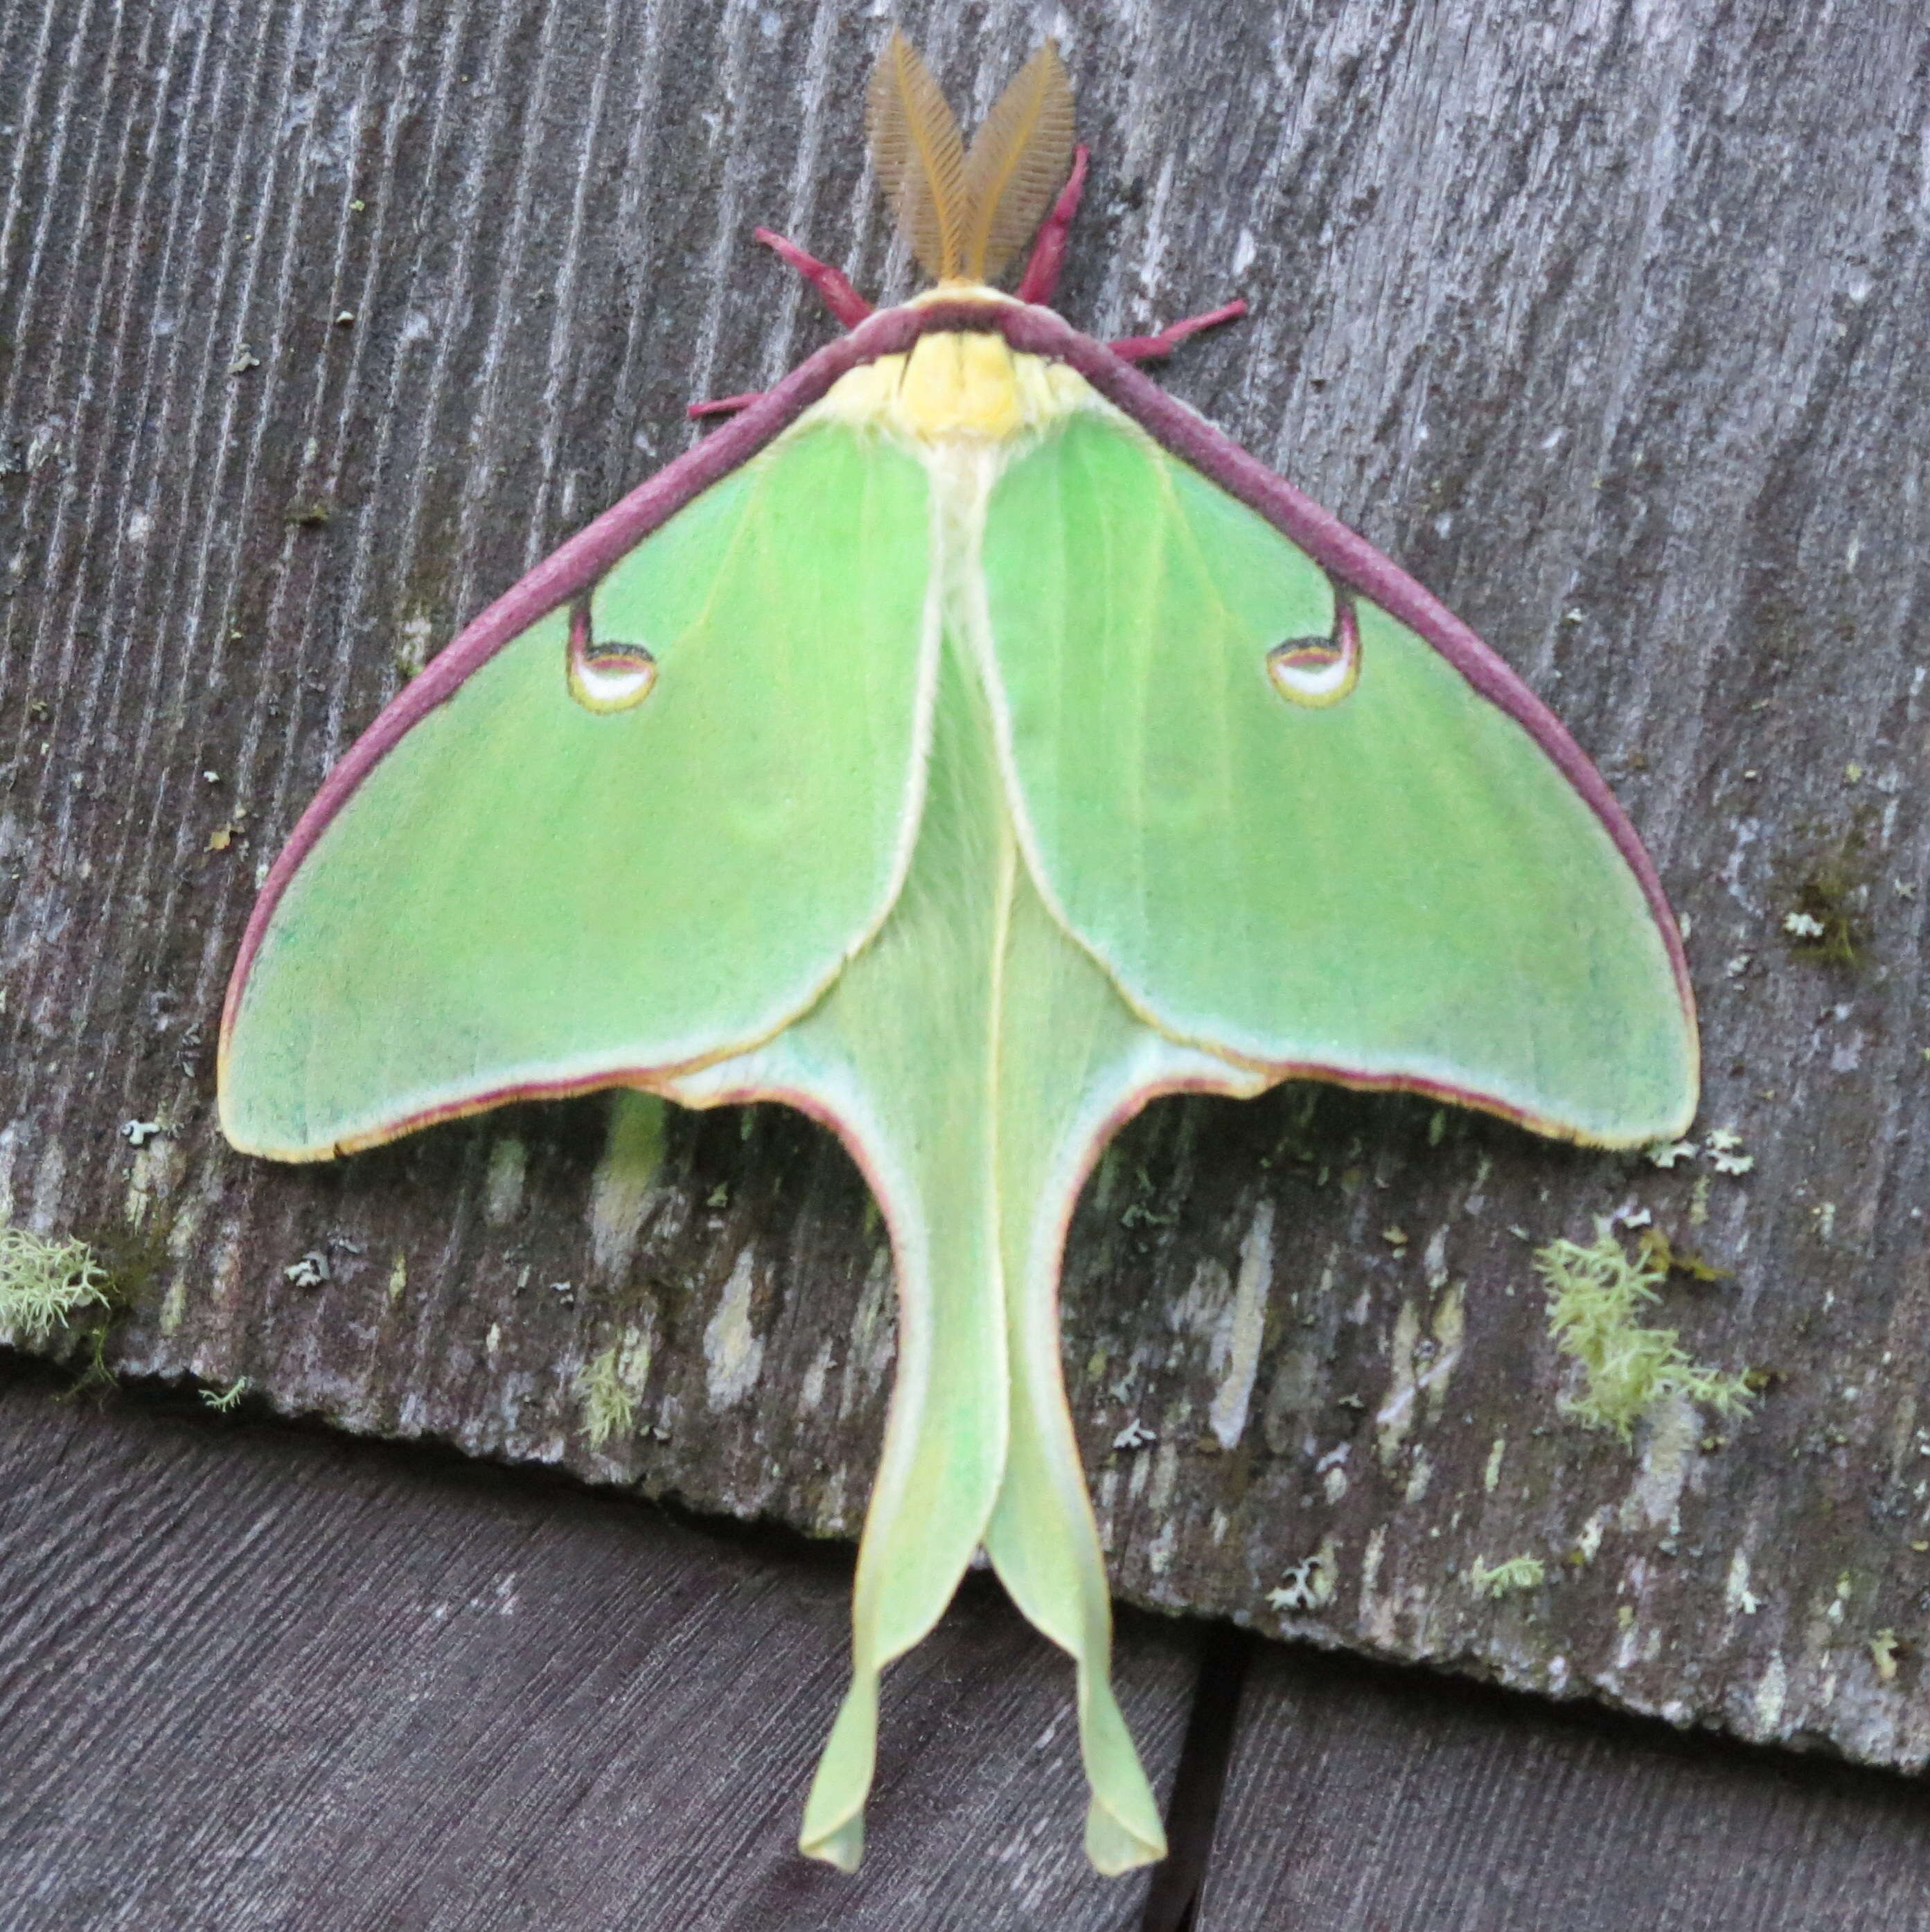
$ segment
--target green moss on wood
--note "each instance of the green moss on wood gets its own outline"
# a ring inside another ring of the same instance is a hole
[[[1871,866],[1866,853],[1871,814],[1865,807],[1854,814],[1847,830],[1802,865],[1794,881],[1792,908],[1784,920],[1783,929],[1793,951],[1821,959],[1846,971],[1859,967],[1871,939]]]

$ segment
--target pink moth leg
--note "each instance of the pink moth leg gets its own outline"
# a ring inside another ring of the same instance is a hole
[[[793,242],[761,226],[754,231],[755,239],[774,250],[813,288],[839,322],[849,330],[869,318],[874,313],[872,305],[859,294],[844,273],[814,258]]]
[[[1037,237],[1016,293],[1020,302],[1049,306],[1064,266],[1071,225],[1082,199],[1090,151],[1082,144],[1076,148],[1071,173]]]
[[[686,408],[686,418],[693,421],[737,413],[760,400],[764,392],[743,392],[726,398],[709,399],[690,404]]]
[[[1082,144],[1076,148],[1071,174],[1041,228],[1016,292],[1019,301],[1049,306],[1064,266],[1070,229],[1082,200],[1090,152]],[[1163,358],[1201,330],[1243,316],[1247,311],[1244,300],[1235,299],[1210,312],[1176,322],[1154,335],[1123,339],[1107,346],[1124,362],[1137,362]]]
[[[1214,310],[1175,322],[1154,334],[1113,340],[1107,345],[1114,354],[1126,362],[1134,363],[1163,358],[1198,332],[1244,316],[1248,308],[1242,298],[1236,298]]]
[[[817,292],[837,320],[848,330],[870,317],[874,310],[842,272],[817,260],[791,241],[761,226],[754,231],[755,239],[772,249]],[[764,392],[749,393],[692,403],[686,411],[691,421],[734,413],[758,401]]]

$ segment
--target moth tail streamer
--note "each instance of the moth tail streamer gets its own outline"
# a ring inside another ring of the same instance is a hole
[[[1166,1856],[1161,1810],[1142,1766],[1110,1682],[1112,1623],[1105,1556],[1070,1410],[1062,1365],[1059,1290],[1067,1228],[1087,1172],[1110,1135],[1157,1094],[1184,1090],[1245,1094],[1259,1090],[1265,1078],[1167,1040],[1140,1022],[1023,878],[1010,918],[999,1101],[1000,1219],[1010,1411],[1004,1474],[985,1540],[992,1566],[1023,1615],[1075,1662],[1081,1754],[1091,1794],[1085,1833],[1087,1855],[1100,1872],[1116,1875]]]
[[[980,1544],[1022,1614],[1076,1664],[1081,1751],[1091,1792],[1085,1846],[1100,1871],[1118,1874],[1165,1856],[1162,1816],[1109,1683],[1112,1622],[1104,1556],[1069,1408],[1061,1360],[1058,1286],[1067,1225],[1090,1163],[1112,1132],[1155,1095],[1182,1088],[1250,1094],[1266,1078],[1171,1041],[1143,1024],[1045,904],[1009,842],[991,901],[958,896],[953,830],[975,825],[989,846],[1004,836],[993,772],[963,779],[957,710],[942,700],[928,834],[898,914],[821,1009],[778,1044],[795,1054],[854,1015],[841,1054],[875,1053],[887,1012],[913,1012],[902,1052],[871,1060],[884,1105],[839,1097],[821,1072],[813,1086],[863,1161],[892,1227],[901,1309],[898,1376],[854,1595],[853,1682],[827,1744],[807,1807],[803,1849],[848,1868],[862,1850],[861,1808],[873,1769],[879,1670],[930,1628]],[[941,968],[963,924],[983,935],[993,998],[977,1027],[958,1028],[963,998],[945,995]],[[960,1050],[933,1058],[931,1041],[949,1035]]]
[[[1073,1659],[1081,1751],[1091,1794],[1085,1832],[1088,1857],[1100,1873],[1113,1876],[1165,1857],[1166,1846],[1160,1809],[1110,1684],[1112,1617],[1103,1555],[1067,1405],[1058,1352],[1056,1256],[1048,1274],[1037,1274],[1010,1298],[1013,1414],[1006,1476],[986,1537],[986,1550],[1001,1582],[1027,1619]]]
[[[1092,1792],[1086,1844],[1095,1866],[1118,1874],[1164,1856],[1161,1814],[1109,1684],[1112,1627],[1107,1576],[1060,1367],[1058,1286],[1067,1227],[1086,1172],[1109,1133],[1156,1094],[1186,1088],[1250,1094],[1268,1078],[1169,1040],[1142,1022],[1041,898],[1015,840],[984,693],[959,640],[948,636],[937,661],[931,746],[918,839],[892,912],[815,1007],[760,1048],[665,1085],[670,1097],[699,1105],[755,1096],[789,1101],[833,1126],[858,1161],[889,1225],[897,1292],[896,1365],[882,1453],[861,1539],[854,1591],[851,1682],[811,1786],[800,1843],[805,1853],[850,1870],[863,1854],[863,1810],[875,1772],[881,1673],[935,1625],[982,1546],[1026,1618],[1075,1660],[1082,1750]]]
[[[1088,1857],[1102,1874],[1118,1874],[1166,1856],[1161,1814],[1110,1684],[1112,1618],[1105,1560],[1067,1400],[1058,1334],[1058,1280],[1065,1224],[1083,1169],[1078,1147],[1064,1142],[1012,1149],[1021,1167],[1034,1155],[1057,1156],[1052,1173],[1002,1174],[985,1207],[998,1233],[995,1248],[957,1239],[934,1253],[919,1231],[947,1221],[962,1235],[960,1222],[891,1183],[901,1321],[898,1370],[881,1469],[866,1520],[854,1598],[851,1682],[821,1757],[806,1804],[800,1849],[849,1872],[863,1852],[863,1807],[875,1774],[881,1671],[926,1634],[949,1602],[974,1550],[983,1545],[1003,1584],[1026,1619],[1074,1661],[1081,1751],[1091,1794],[1085,1835]]]
[[[853,1600],[851,1682],[822,1753],[806,1802],[800,1850],[848,1872],[856,1868],[863,1849],[863,1809],[875,1772],[881,1672],[923,1639],[943,1615],[986,1534],[1007,1455],[1007,1364],[995,1252],[947,1208],[972,1208],[967,1189],[917,1202],[915,1216],[902,1214],[908,1189],[891,1188],[901,1210],[893,1228],[899,1306],[898,1360],[883,1451],[861,1540]]]

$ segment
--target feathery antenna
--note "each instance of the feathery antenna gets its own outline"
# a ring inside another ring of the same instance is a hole
[[[965,274],[975,280],[991,280],[1031,237],[1067,176],[1073,150],[1073,105],[1071,90],[1055,42],[1049,39],[1034,52],[1001,94],[972,140],[964,166],[964,189],[968,212],[962,256]]]
[[[872,76],[868,98],[868,134],[875,169],[899,227],[926,272],[938,281],[957,279],[962,272],[965,212],[964,144],[956,119],[926,65],[901,31],[895,28]]]
[[[1038,225],[1066,176],[1072,159],[1073,104],[1070,87],[1055,42],[1049,40],[1034,52],[1001,94],[966,151],[957,122],[925,63],[900,29],[894,28],[870,79],[867,130],[875,168],[899,228],[926,272],[935,281],[988,281],[999,273]]]

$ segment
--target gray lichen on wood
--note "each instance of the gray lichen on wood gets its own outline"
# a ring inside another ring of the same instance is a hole
[[[1073,1228],[1064,1322],[1073,1399],[1120,1588],[1132,1598],[1908,1767],[1930,1758],[1919,1657],[1930,1628],[1924,966],[1930,357],[1925,24],[1894,11],[1745,34],[1710,0],[1619,8],[1428,10],[1346,0],[1321,12],[1136,4],[1103,26],[1020,8],[906,16],[969,121],[1043,29],[1062,34],[1097,172],[1062,306],[1099,333],[1133,332],[1244,292],[1256,314],[1173,363],[1172,386],[1415,570],[1553,701],[1628,804],[1687,922],[1708,1056],[1703,1124],[1739,1134],[1753,1169],[1580,1154],[1421,1102],[1287,1088],[1256,1103],[1163,1102],[1108,1154]],[[361,1432],[433,1438],[839,1536],[859,1526],[890,1381],[893,1322],[886,1238],[843,1155],[781,1110],[612,1120],[607,1100],[509,1110],[323,1170],[272,1169],[228,1154],[212,1121],[211,1046],[222,985],[259,873],[331,763],[439,639],[646,470],[685,446],[684,403],[771,378],[829,326],[748,238],[764,220],[892,294],[907,286],[862,169],[855,96],[877,28],[839,9],[448,8],[375,27],[353,9],[108,9],[53,0],[0,26],[0,118],[11,164],[0,226],[0,1206],[20,1226],[86,1238],[135,1286],[111,1356],[124,1374],[194,1378]],[[1677,1401],[1620,1443],[1570,1418],[1531,1249],[1642,1215],[1734,1280],[1670,1286],[1662,1316],[1697,1359],[1763,1372],[1754,1412],[1721,1425]],[[610,1360],[635,1426],[591,1443],[584,1378]],[[1543,1585],[1489,1599],[1464,1580],[1504,1556],[1544,1563]],[[1274,1597],[1319,1552],[1329,1592]]]

